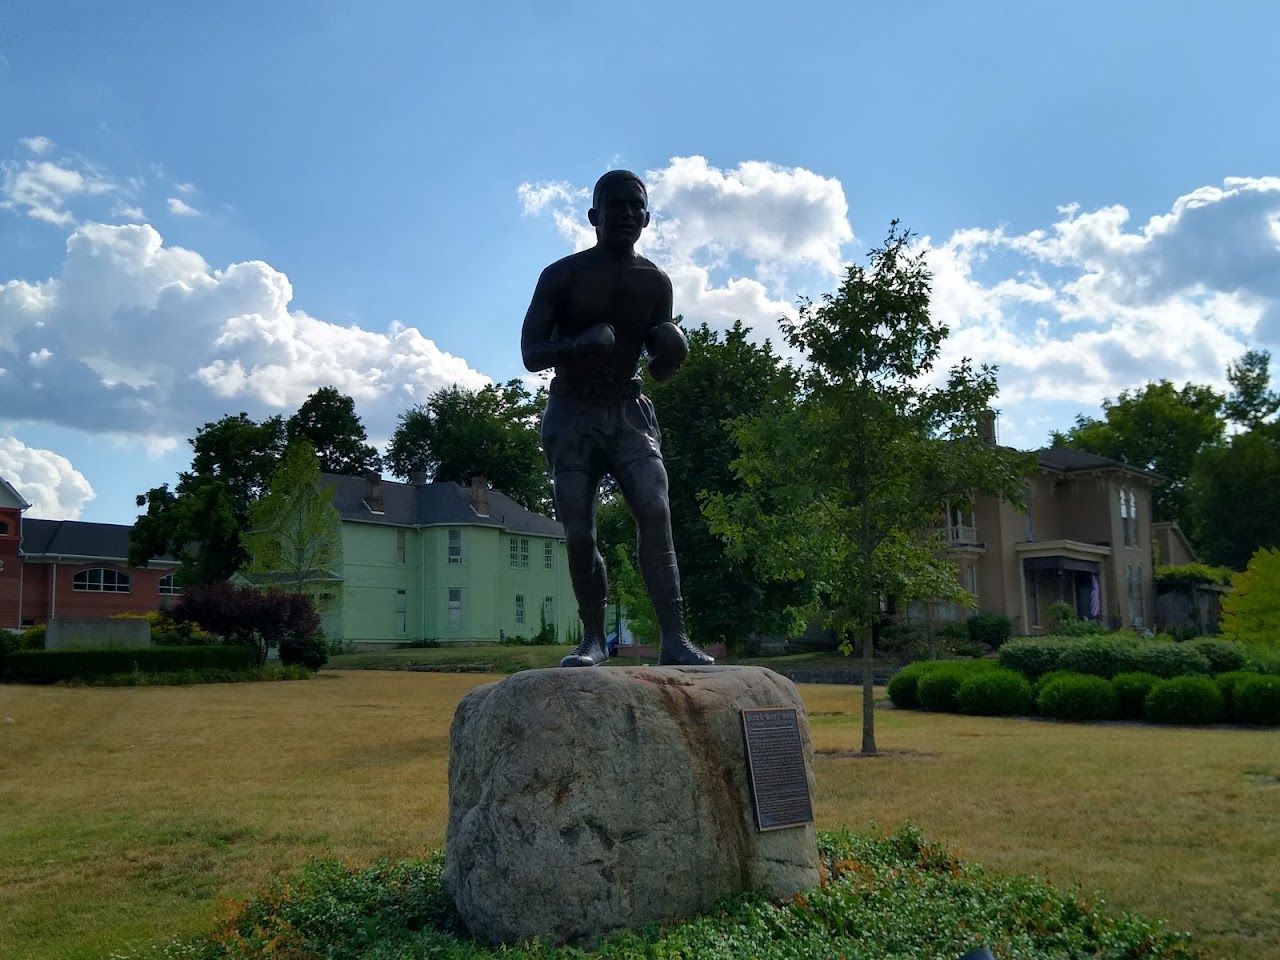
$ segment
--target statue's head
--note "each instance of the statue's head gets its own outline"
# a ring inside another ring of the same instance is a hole
[[[647,203],[647,188],[636,174],[625,170],[610,170],[598,179],[594,187],[592,205],[588,213],[589,222],[595,227],[598,240],[602,242],[634,244],[639,237],[642,230],[649,225],[650,219]]]

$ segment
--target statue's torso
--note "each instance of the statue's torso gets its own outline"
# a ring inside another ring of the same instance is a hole
[[[556,375],[570,380],[597,379],[629,379],[635,375],[646,336],[655,323],[670,318],[660,316],[669,282],[659,269],[648,260],[640,258],[621,264],[586,251],[564,260],[565,273],[562,288],[556,302],[556,328],[559,339],[572,339],[599,323],[609,323],[614,329],[615,345],[610,357],[581,364],[562,364],[556,367]]]

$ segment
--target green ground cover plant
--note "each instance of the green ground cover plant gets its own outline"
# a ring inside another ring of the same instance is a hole
[[[995,875],[924,839],[917,827],[907,825],[885,838],[834,831],[818,835],[823,881],[819,887],[779,902],[748,894],[728,900],[706,916],[614,935],[593,951],[535,945],[493,950],[467,939],[441,882],[442,855],[357,868],[332,861],[312,862],[295,879],[280,881],[236,910],[210,935],[131,955],[190,960],[266,960],[278,957],[313,957],[328,960],[474,960],[502,956],[511,960],[681,958],[705,960],[791,960],[837,956],[851,960],[950,960],[978,945],[995,945],[1002,960],[1085,960],[1104,956],[1132,960],[1195,960],[1202,955],[1184,934],[1172,932],[1161,923],[1114,911],[1085,897],[1062,893],[1036,880]]]

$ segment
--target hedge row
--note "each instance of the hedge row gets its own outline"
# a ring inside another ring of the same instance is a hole
[[[905,709],[919,708],[935,712],[961,712],[974,715],[1024,715],[1032,712],[1032,704],[1040,715],[1062,720],[1084,721],[1144,719],[1159,723],[1202,724],[1226,721],[1265,726],[1280,726],[1280,677],[1237,671],[1222,674],[1214,679],[1204,676],[1161,677],[1151,673],[1129,672],[1110,678],[1077,672],[1055,671],[1042,675],[1034,686],[1020,673],[999,667],[990,661],[935,661],[914,663],[895,674],[888,683],[888,693],[895,706]]]
[[[18,651],[7,655],[3,665],[3,679],[21,682],[43,683],[124,673],[157,673],[214,668],[236,671],[257,667],[255,651],[245,646],[219,645],[215,646],[144,647],[131,649],[63,650]]]
[[[1016,671],[1033,680],[1053,671],[1067,671],[1109,678],[1125,673],[1147,673],[1163,678],[1191,675],[1206,676],[1242,670],[1248,665],[1249,657],[1244,647],[1226,640],[1203,638],[1182,643],[1140,638],[1130,633],[1078,638],[1051,637],[1019,638],[1011,640],[1001,647],[999,657],[1001,666]]]

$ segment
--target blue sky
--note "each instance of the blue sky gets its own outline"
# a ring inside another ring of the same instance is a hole
[[[196,427],[227,412],[290,413],[311,390],[331,382],[353,395],[374,439],[386,438],[398,413],[442,384],[519,376],[518,327],[539,269],[584,241],[585,189],[611,165],[646,173],[656,214],[646,250],[673,275],[679,312],[721,326],[740,316],[764,338],[800,296],[830,290],[842,263],[862,256],[896,216],[923,238],[936,273],[935,309],[954,329],[947,354],[1001,365],[1001,439],[1029,448],[1115,392],[1159,377],[1221,383],[1226,362],[1247,348],[1280,345],[1280,129],[1274,121],[1280,9],[1273,4],[633,3],[629,2],[104,4],[98,2],[9,3],[0,15],[0,471],[34,503],[31,514],[130,523],[135,493],[176,477]]]

